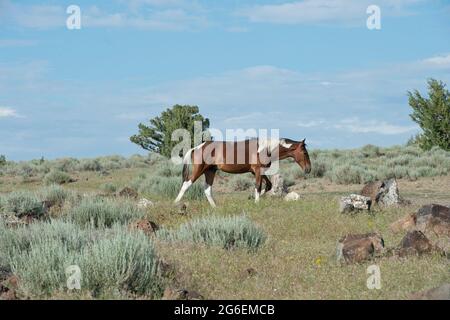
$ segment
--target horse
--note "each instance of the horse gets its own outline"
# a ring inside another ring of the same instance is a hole
[[[227,173],[238,174],[250,172],[255,176],[255,202],[258,203],[261,196],[272,189],[272,183],[265,173],[270,169],[272,162],[289,158],[293,158],[296,163],[308,174],[311,170],[311,164],[307,150],[305,140],[299,141],[284,138],[282,139],[249,139],[241,141],[210,141],[204,142],[196,147],[189,150],[185,155],[183,159],[182,179],[183,183],[177,197],[174,202],[176,203],[180,202],[184,194],[189,188],[201,175],[205,175],[205,188],[204,192],[208,201],[212,207],[217,207],[212,196],[212,187],[217,169]],[[189,176],[189,164],[193,164],[192,172]],[[265,183],[265,190],[261,193],[263,180]]]

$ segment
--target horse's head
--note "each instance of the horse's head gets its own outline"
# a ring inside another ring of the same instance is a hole
[[[293,155],[294,159],[299,166],[303,169],[305,173],[310,173],[311,169],[311,164],[309,156],[306,147],[305,139],[298,143],[293,152]]]

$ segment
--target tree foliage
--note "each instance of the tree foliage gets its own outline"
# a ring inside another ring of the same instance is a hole
[[[414,92],[408,92],[409,100],[409,105],[412,107],[413,111],[410,115],[413,121],[419,124],[422,130],[422,133],[418,135],[416,139],[421,148],[428,150],[434,146],[438,146],[445,150],[450,150],[450,92],[445,88],[445,84],[441,81],[433,79],[428,79],[428,98],[422,97],[418,90],[414,90]]]
[[[2,166],[6,165],[6,163],[7,161],[5,156],[4,155],[0,155],[0,166]]]
[[[133,135],[130,139],[133,143],[137,144],[147,150],[159,153],[170,158],[172,149],[179,141],[172,141],[172,133],[177,129],[187,129],[191,134],[191,146],[194,142],[194,122],[198,121],[202,123],[202,131],[209,129],[209,119],[202,116],[199,112],[198,106],[182,105],[176,105],[171,108],[166,109],[160,116],[150,119],[150,125],[146,125],[142,123],[138,124],[139,132],[137,135]]]

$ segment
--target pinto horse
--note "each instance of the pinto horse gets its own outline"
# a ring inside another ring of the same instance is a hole
[[[288,139],[265,140],[261,139],[252,139],[248,140],[233,142],[223,141],[207,141],[192,149],[187,152],[183,159],[183,168],[182,173],[183,183],[180,191],[175,201],[176,204],[181,200],[184,194],[189,188],[201,175],[205,174],[205,194],[211,206],[216,207],[215,201],[212,196],[212,187],[217,169],[228,173],[237,174],[250,172],[254,175],[256,180],[255,187],[255,202],[259,201],[260,196],[272,188],[272,184],[266,174],[265,174],[273,162],[289,158],[293,158],[298,165],[303,169],[305,173],[309,173],[311,169],[311,165],[308,153],[306,148],[305,139],[301,141],[296,141]],[[193,164],[192,172],[189,176],[189,163]],[[263,180],[265,183],[265,189],[261,195]]]

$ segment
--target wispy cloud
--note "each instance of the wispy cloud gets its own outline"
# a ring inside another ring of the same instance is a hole
[[[418,127],[414,125],[398,125],[390,124],[386,121],[374,120],[362,120],[356,116],[351,118],[343,119],[337,123],[332,126],[337,129],[344,130],[354,133],[374,133],[384,135],[393,135],[402,134],[418,130]]]
[[[339,23],[364,25],[367,18],[366,10],[369,5],[374,4],[372,0],[304,0],[299,1],[271,4],[257,5],[241,8],[237,11],[237,15],[243,16],[252,22],[259,22],[281,24],[316,24]],[[407,14],[412,6],[423,1],[419,0],[379,0],[375,4],[379,5],[386,14],[390,15]]]
[[[81,11],[81,16],[82,28],[131,28],[161,30],[170,30],[175,31],[201,28],[208,25],[208,20],[201,7],[182,5],[183,1],[134,0],[126,3],[127,5],[121,10],[112,11],[103,9],[97,6],[83,7]],[[2,9],[4,18],[4,22],[12,23],[21,27],[42,29],[61,28],[65,27],[67,18],[66,7],[59,5],[31,5],[17,4],[7,0],[2,2]],[[148,5],[151,8],[141,8]]]
[[[15,118],[19,117],[19,115],[15,109],[7,107],[0,107],[0,118],[11,118],[11,117]]]
[[[0,48],[13,47],[26,47],[33,46],[37,44],[37,41],[33,40],[19,39],[0,39]]]

